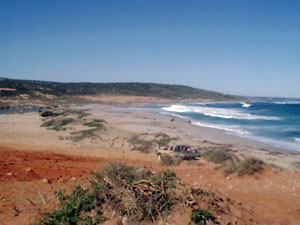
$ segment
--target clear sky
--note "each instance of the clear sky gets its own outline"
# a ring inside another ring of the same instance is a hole
[[[146,82],[180,84],[232,94],[260,96],[300,97],[300,30],[299,17],[300,7],[299,0],[220,0],[122,0],[118,1],[94,0],[0,0],[0,76],[9,78],[72,82]]]

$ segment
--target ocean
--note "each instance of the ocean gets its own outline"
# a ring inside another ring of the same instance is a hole
[[[283,149],[291,150],[300,152],[300,101],[266,101],[262,102],[246,102],[224,103],[202,103],[180,104],[164,106],[158,107],[161,113],[190,120],[192,124],[201,126],[219,129],[224,131],[227,133],[258,141],[276,147]]]
[[[40,110],[38,109],[10,109],[6,110],[8,109],[3,110],[5,109],[0,109],[0,114],[10,113],[21,112],[37,112]]]

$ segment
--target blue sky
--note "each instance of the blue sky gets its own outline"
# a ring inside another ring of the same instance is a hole
[[[1,0],[0,5],[0,76],[11,78],[71,82],[147,82],[180,84],[232,94],[260,96],[300,97],[300,46],[299,1],[257,0],[214,1],[186,0],[181,1],[171,0],[124,0],[120,1],[72,0],[34,0]]]

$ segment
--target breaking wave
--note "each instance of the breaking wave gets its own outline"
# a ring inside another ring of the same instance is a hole
[[[242,104],[242,107],[247,108],[251,106],[252,105],[247,103],[241,102],[239,103]]]
[[[295,142],[300,144],[300,138],[293,138]]]
[[[180,112],[178,113],[193,112],[200,113],[207,116],[224,118],[227,119],[233,119],[252,120],[281,120],[281,118],[277,117],[270,116],[254,115],[255,114],[244,113],[238,110],[232,109],[217,108],[207,107],[190,106],[178,105],[173,105],[168,107],[164,107],[161,109],[166,111],[173,112]]]
[[[279,101],[277,102],[272,102],[275,104],[287,105],[294,104],[300,104],[300,101]]]
[[[233,133],[241,135],[247,135],[251,134],[249,132],[242,129],[241,128],[240,126],[228,126],[224,125],[210,124],[199,122],[192,122],[193,125],[197,125],[198,126],[212,128],[226,131],[230,133]]]

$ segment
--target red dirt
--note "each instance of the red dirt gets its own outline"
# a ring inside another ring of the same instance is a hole
[[[39,208],[43,211],[50,210],[55,206],[55,202],[53,192],[62,188],[69,190],[74,185],[79,182],[84,185],[85,181],[84,177],[88,177],[95,169],[100,169],[108,163],[109,159],[98,157],[96,158],[76,156],[71,156],[46,152],[39,152],[21,151],[0,147],[0,225],[28,224],[37,220]],[[261,224],[300,224],[300,174],[297,172],[275,170],[268,168],[261,174],[254,176],[237,177],[225,178],[221,171],[206,167],[193,164],[185,164],[175,167],[176,174],[181,178],[183,182],[191,185],[203,187],[207,190],[211,189],[214,192],[220,192],[241,203],[255,213],[255,220],[261,221]],[[139,159],[134,160],[125,160],[124,163],[139,165],[149,165],[149,163]],[[158,164],[152,161],[153,169],[158,170],[164,168]],[[47,178],[51,183],[41,183],[42,178]],[[29,168],[33,171],[28,172],[24,171]],[[75,181],[70,180],[73,177],[77,177]]]

